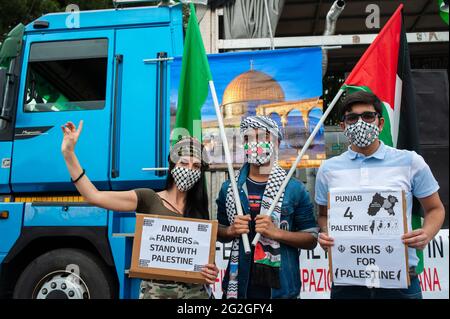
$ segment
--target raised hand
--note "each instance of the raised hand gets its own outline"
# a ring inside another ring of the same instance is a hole
[[[78,126],[78,128],[71,122],[70,121],[61,127],[63,134],[63,139],[62,143],[61,148],[62,153],[67,153],[74,152],[75,146],[81,133],[83,126],[83,120],[81,120]]]

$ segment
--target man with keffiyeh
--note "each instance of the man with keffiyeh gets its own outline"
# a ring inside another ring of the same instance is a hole
[[[312,249],[316,246],[318,230],[310,197],[302,182],[292,177],[270,217],[266,214],[287,174],[278,164],[278,150],[282,135],[276,122],[268,117],[260,116],[250,116],[242,120],[240,130],[244,144],[246,162],[236,175],[236,179],[244,216],[237,216],[234,195],[229,180],[223,184],[217,200],[219,227],[219,241],[232,243],[230,259],[222,285],[225,299],[253,299],[298,298],[301,286],[299,260],[300,249]],[[251,254],[245,254],[241,238],[243,233],[247,233],[251,242],[257,232],[262,235],[256,247],[252,247]]]

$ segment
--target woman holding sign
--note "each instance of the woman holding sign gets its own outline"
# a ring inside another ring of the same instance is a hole
[[[202,146],[197,140],[190,138],[184,138],[172,147],[169,158],[169,171],[166,189],[158,193],[150,189],[138,189],[127,191],[100,191],[92,184],[78,160],[74,150],[83,126],[82,120],[77,129],[72,122],[68,122],[61,128],[64,134],[61,149],[73,183],[87,203],[113,211],[146,213],[167,216],[203,219],[209,219],[207,194],[205,187],[203,171],[208,164],[202,159]],[[208,288],[199,284],[189,284],[155,280],[147,281],[143,280],[141,286],[140,299],[200,299],[209,298]],[[207,283],[214,284],[219,271],[215,264],[208,264],[200,271]]]

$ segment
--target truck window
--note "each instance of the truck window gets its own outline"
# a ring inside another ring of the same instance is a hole
[[[45,112],[76,111],[102,109],[105,105],[107,66],[107,57],[108,39],[90,39],[88,40],[63,41],[35,43],[31,44],[28,66],[24,112]]]

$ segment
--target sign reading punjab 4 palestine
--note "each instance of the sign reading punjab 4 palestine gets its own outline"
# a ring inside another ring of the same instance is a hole
[[[212,225],[208,223],[204,223],[154,218],[144,218],[139,258],[139,267],[168,269],[182,271],[200,271],[203,266],[209,263],[210,245]]]
[[[353,285],[383,288],[407,288],[409,280],[407,258],[407,249],[400,239],[406,229],[406,217],[402,190],[365,190],[351,191],[340,189],[332,189],[329,194],[328,229],[329,234],[334,240],[334,245],[331,250],[331,266],[334,285]]]

